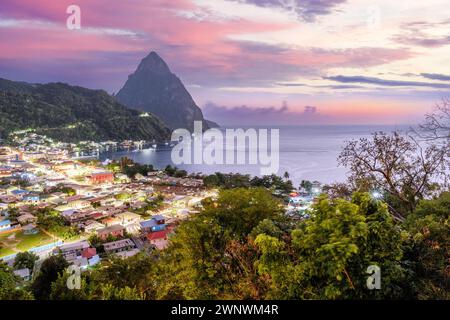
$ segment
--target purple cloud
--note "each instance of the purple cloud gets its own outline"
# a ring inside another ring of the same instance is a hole
[[[450,81],[450,75],[446,75],[433,73],[421,73],[420,75],[423,77],[434,80],[449,81]]]
[[[389,80],[380,79],[380,78],[360,76],[347,76],[337,75],[339,76],[324,77],[324,79],[331,80],[338,82],[345,83],[359,83],[379,85],[383,86],[396,87],[400,86],[415,87],[424,87],[440,89],[450,89],[450,84],[413,81]]]
[[[203,115],[207,118],[217,122],[222,125],[230,125],[273,124],[281,123],[286,124],[292,124],[307,123],[311,121],[323,119],[316,106],[304,106],[302,111],[294,111],[289,108],[288,103],[284,101],[281,107],[276,107],[272,106],[268,107],[250,107],[245,105],[239,106],[229,107],[218,105],[212,102],[207,103],[202,107]]]
[[[436,22],[418,21],[411,22],[403,24],[404,33],[394,36],[393,39],[395,41],[404,44],[417,46],[424,47],[435,48],[445,46],[450,44],[450,35],[440,36],[435,36],[428,34],[424,30],[445,26],[450,26],[450,19],[448,20],[440,21]]]
[[[289,11],[293,11],[297,13],[300,17],[307,21],[313,21],[316,16],[325,15],[332,13],[338,5],[345,3],[348,0],[244,0],[249,3],[264,7],[279,7]]]

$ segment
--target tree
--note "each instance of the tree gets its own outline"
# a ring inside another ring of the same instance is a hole
[[[142,298],[136,289],[137,288],[131,288],[127,286],[123,288],[116,288],[109,284],[105,284],[107,285],[101,285],[100,288],[102,293],[101,295],[101,299],[104,300],[142,300]]]
[[[120,162],[119,160],[120,164],[120,168],[123,173],[125,169],[125,168],[129,166],[132,166],[134,163],[135,162],[131,159],[127,157],[121,157]]]
[[[173,176],[178,169],[176,168],[178,167],[172,167],[171,165],[167,165],[164,170],[165,173],[170,176]]]
[[[385,298],[404,298],[410,295],[408,274],[402,265],[402,232],[395,224],[384,203],[373,199],[366,193],[355,193],[351,202],[341,199],[331,200],[322,195],[313,207],[311,218],[301,222],[296,230],[291,231],[292,242],[286,242],[265,234],[258,235],[255,241],[263,254],[257,262],[260,274],[270,276],[272,285],[267,298],[278,299],[362,299]],[[378,265],[383,273],[383,290],[368,290],[366,286],[367,275],[366,270],[369,265]]]
[[[217,187],[219,184],[219,179],[216,174],[211,174],[213,175],[208,175],[203,178],[203,182],[205,186],[210,187]]]
[[[323,188],[324,193],[326,193],[329,197],[333,199],[340,198],[348,200],[350,200],[352,195],[352,187],[350,186],[346,183],[340,183],[336,182],[329,185],[325,185]]]
[[[14,274],[12,269],[7,266],[4,262],[0,262],[0,300],[30,300],[34,298],[31,293],[21,287],[21,282],[19,277]]]
[[[21,252],[16,255],[14,262],[14,269],[19,270],[17,269],[22,269],[27,268],[31,270],[32,271],[34,267],[36,261],[40,258],[35,254],[31,252]]]
[[[154,279],[157,274],[154,270],[156,268],[155,264],[157,260],[157,255],[153,254],[149,255],[142,253],[126,259],[122,259],[116,256],[112,256],[107,259],[103,260],[101,265],[93,271],[87,279],[90,284],[90,297],[93,299],[112,299],[121,295],[127,296],[134,295],[140,299],[154,299],[157,288],[157,283]]]
[[[286,171],[285,171],[283,176],[285,180],[288,180],[290,176],[288,172]]]
[[[268,219],[264,219],[251,231],[250,236],[255,239],[259,234],[264,234],[269,235],[276,238],[280,238],[282,236],[283,232],[272,220]]]
[[[204,215],[212,217],[223,228],[230,231],[237,239],[246,237],[263,219],[276,219],[280,217],[284,209],[281,203],[277,200],[266,190],[262,188],[249,189],[241,188],[236,189],[224,190],[220,191],[219,196],[217,201],[204,208]]]
[[[300,187],[304,189],[307,193],[311,193],[312,188],[313,184],[308,180],[302,180],[300,184]]]
[[[412,267],[416,281],[417,290],[417,294],[420,299],[443,299],[448,300],[450,297],[450,281],[448,271],[448,262],[450,258],[450,226],[449,222],[450,208],[450,192],[444,192],[439,197],[429,200],[422,200],[418,205],[413,214],[408,217],[405,222],[405,226],[410,235],[408,243],[406,257]]]
[[[38,274],[31,285],[31,289],[36,299],[41,300],[49,300],[51,292],[51,287],[52,283],[58,279],[58,278],[64,271],[69,265],[62,255],[55,255],[46,259],[42,264],[40,270]]]
[[[391,205],[391,210],[398,218],[402,219],[413,211],[420,200],[432,194],[439,185],[438,182],[447,178],[448,163],[448,156],[446,148],[442,148],[435,145],[430,145],[424,149],[413,140],[401,135],[397,131],[390,135],[380,132],[374,134],[371,140],[364,138],[347,142],[338,158],[339,164],[348,167],[350,171],[350,183],[356,186],[358,190],[367,191],[373,189],[380,190],[381,193],[387,193],[388,201]]]
[[[249,233],[265,219],[276,220],[282,219],[283,206],[268,191],[262,188],[247,189],[243,188],[221,190],[217,200],[202,201],[204,207],[202,211],[179,225],[170,240],[170,246],[163,252],[159,265],[158,273],[162,282],[158,288],[158,297],[168,299],[223,299],[236,297],[235,292],[241,297],[256,297],[262,295],[258,284],[260,280],[253,265],[257,255],[257,248],[249,243]]]
[[[71,288],[73,289],[68,288],[67,282],[71,274],[66,271],[62,271],[59,275],[55,281],[51,283],[51,291],[49,299],[52,300],[87,300],[89,297],[88,286],[85,277],[81,275],[80,284],[80,288]]]
[[[176,170],[175,174],[174,172],[174,177],[179,178],[183,178],[187,176],[187,171],[185,170]]]
[[[417,130],[413,130],[419,138],[426,141],[430,141],[449,145],[450,139],[450,98],[443,98],[442,101],[435,106],[433,112],[429,113],[425,116],[425,121],[421,124]]]

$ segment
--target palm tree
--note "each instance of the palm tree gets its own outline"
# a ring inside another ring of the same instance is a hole
[[[290,176],[288,172],[286,171],[285,171],[283,176],[284,176],[285,179],[288,180]]]

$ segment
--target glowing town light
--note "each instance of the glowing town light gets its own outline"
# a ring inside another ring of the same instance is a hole
[[[374,190],[376,191],[372,191],[371,194],[374,199],[380,199],[382,198],[382,194],[378,191]]]

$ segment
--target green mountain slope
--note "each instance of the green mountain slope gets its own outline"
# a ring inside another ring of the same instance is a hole
[[[43,134],[61,141],[68,141],[73,142],[83,140],[123,140],[127,139],[155,141],[164,141],[170,138],[170,131],[167,126],[151,113],[143,116],[141,112],[129,109],[119,103],[104,90],[93,90],[61,83],[39,84],[30,84],[0,79],[0,137],[4,137],[12,131],[30,128],[35,129],[37,133]]]

